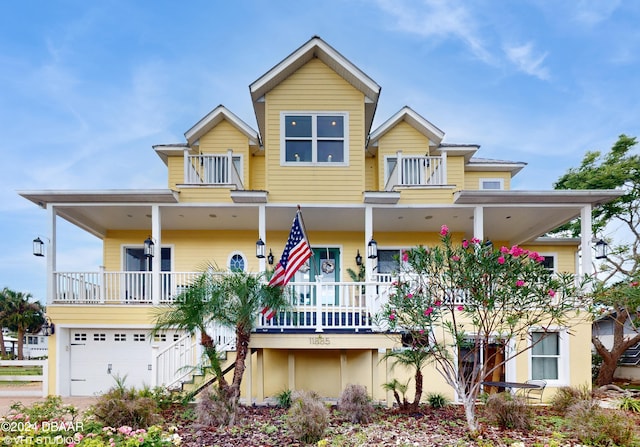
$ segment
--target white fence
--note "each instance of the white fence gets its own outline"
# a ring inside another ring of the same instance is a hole
[[[8,360],[6,361],[0,361],[0,396],[5,397],[45,397],[49,395],[48,378],[48,360]],[[20,368],[26,367],[40,367],[43,372],[39,375],[17,374],[3,374],[3,372],[9,369]],[[41,387],[34,389],[32,387],[34,383],[40,383]]]

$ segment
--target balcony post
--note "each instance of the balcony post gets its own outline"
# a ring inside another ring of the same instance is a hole
[[[402,185],[402,173],[403,169],[402,160],[402,151],[397,151],[396,154],[396,173],[397,177],[396,181],[396,185]]]
[[[228,148],[227,153],[227,161],[226,178],[223,183],[227,184],[231,183],[235,183],[233,177],[233,150]]]
[[[315,284],[311,287],[316,287],[316,294],[315,292],[316,300],[316,328],[315,333],[323,333],[322,316],[322,312],[323,308],[322,301],[322,276],[318,274],[315,278],[316,280]]]
[[[47,303],[52,304],[55,300],[57,296],[57,285],[55,276],[57,251],[57,236],[56,232],[57,214],[55,207],[50,204],[47,207],[50,229],[50,241],[47,256],[47,271],[46,275],[47,287]]]
[[[152,292],[151,296],[152,304],[156,305],[160,304],[161,292],[161,260],[162,256],[161,241],[161,233],[160,210],[158,205],[152,205],[152,237],[158,250],[152,260],[152,269],[151,276]]]
[[[441,156],[440,169],[440,175],[441,185],[446,185],[448,184],[447,171],[447,153],[446,151],[442,151]]]
[[[189,148],[185,148],[184,151],[184,158],[183,156],[184,164],[184,180],[183,180],[185,184],[189,184],[190,183],[189,174],[189,166],[190,162],[189,155]]]
[[[106,282],[105,267],[106,266],[103,265],[99,266],[100,272],[100,283],[99,290],[100,296],[98,301],[101,303],[105,303],[106,298],[105,294],[106,290]]]
[[[581,241],[582,271],[583,274],[589,276],[593,275],[592,244],[593,235],[592,234],[592,208],[591,204],[586,204],[581,209]]]

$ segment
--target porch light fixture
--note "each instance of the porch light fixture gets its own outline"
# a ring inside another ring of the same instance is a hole
[[[148,258],[153,258],[154,256],[154,243],[150,236],[144,241],[144,256]]]
[[[41,329],[43,335],[46,336],[50,336],[54,335],[55,331],[55,326],[50,317],[46,316],[45,317],[45,321],[42,326]]]
[[[377,258],[378,255],[377,250],[377,242],[372,238],[369,242],[367,246],[367,256],[369,259],[373,259]]]
[[[270,250],[268,257],[267,255],[267,260],[269,265],[273,265],[274,261],[274,256],[271,249]]]
[[[265,257],[265,244],[261,238],[260,237],[256,243],[256,257],[259,259],[264,259]]]
[[[44,257],[45,253],[45,251],[44,242],[39,238],[41,237],[37,237],[37,238],[33,240],[33,255],[36,256],[40,257]]]
[[[607,242],[602,239],[599,239],[595,244],[594,248],[595,248],[596,253],[595,255],[595,259],[606,259],[608,255],[608,251],[609,245]]]
[[[355,261],[357,266],[361,266],[363,261],[363,259],[359,252],[359,248],[357,251],[357,256],[356,254]]]

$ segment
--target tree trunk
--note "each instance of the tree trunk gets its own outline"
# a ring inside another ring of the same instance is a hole
[[[24,331],[19,328],[17,332],[17,340],[18,338],[17,345],[17,359],[20,360],[24,360],[23,347],[24,349]]]
[[[613,327],[613,344],[611,349],[607,349],[597,336],[592,337],[592,342],[598,353],[602,358],[603,361],[598,373],[596,380],[596,385],[601,386],[612,383],[614,379],[614,375],[620,359],[624,354],[625,351],[640,341],[640,332],[631,338],[625,339],[624,334],[624,329],[627,318],[626,310],[617,307]]]
[[[421,370],[418,368],[415,375],[415,392],[414,399],[410,406],[411,411],[418,411],[420,403],[423,390],[423,376]]]
[[[235,403],[238,403],[240,395],[240,388],[243,375],[246,367],[245,363],[247,359],[249,351],[248,347],[250,339],[250,334],[239,327],[236,331],[236,358],[233,379],[231,387],[235,395]],[[251,396],[248,396],[248,402],[251,402]]]
[[[7,355],[7,351],[6,351],[4,339],[4,335],[2,331],[2,327],[0,327],[0,353],[3,357]]]
[[[462,398],[463,404],[465,411],[465,416],[468,428],[471,433],[477,432],[478,428],[478,424],[476,416],[476,410],[475,397],[471,396],[465,394],[461,396]]]

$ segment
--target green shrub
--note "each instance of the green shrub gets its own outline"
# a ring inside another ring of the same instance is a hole
[[[145,392],[141,392],[132,387],[131,389],[124,386],[124,380],[120,381],[116,380],[116,386],[97,398],[97,402],[91,407],[90,411],[95,417],[98,422],[111,427],[129,426],[135,429],[143,428],[144,429],[150,426],[161,422],[160,409],[155,401],[150,397],[145,396]]]
[[[640,413],[640,399],[633,398],[629,396],[625,396],[620,400],[619,407],[622,410],[629,411],[637,413]]]
[[[36,402],[26,406],[19,401],[11,405],[9,414],[13,416],[22,414],[25,420],[35,424],[41,422],[55,420],[69,416],[73,422],[79,413],[77,408],[71,405],[64,405],[60,396],[49,396],[42,402]]]
[[[581,443],[596,446],[628,446],[633,444],[635,425],[627,416],[623,411],[606,409],[601,408],[596,401],[591,401],[583,400],[570,407],[567,412],[567,422],[574,436],[578,438]]]
[[[277,404],[279,407],[287,409],[291,407],[292,391],[289,389],[284,389],[275,396],[277,401]]]
[[[235,399],[227,398],[221,390],[217,387],[211,387],[203,392],[197,406],[197,421],[201,424],[207,426],[215,426],[220,427],[233,425],[236,413],[235,408]]]
[[[301,391],[294,394],[292,404],[287,414],[286,424],[295,439],[305,443],[317,443],[322,437],[329,424],[329,411],[318,395],[314,392]]]
[[[593,400],[591,392],[587,386],[581,387],[562,387],[557,390],[550,402],[553,409],[562,414],[566,414],[569,408],[578,403],[583,401],[588,402]]]
[[[497,425],[502,428],[519,429],[530,429],[533,415],[531,409],[527,404],[526,399],[520,396],[513,396],[509,393],[497,393],[489,396],[485,406],[485,415],[490,423]]]
[[[338,403],[338,409],[346,415],[352,423],[365,423],[370,422],[373,411],[373,405],[365,387],[361,385],[349,384],[345,388],[341,394]]]
[[[449,400],[443,395],[439,393],[429,393],[427,396],[427,401],[432,408],[437,409],[443,408],[449,404]]]

